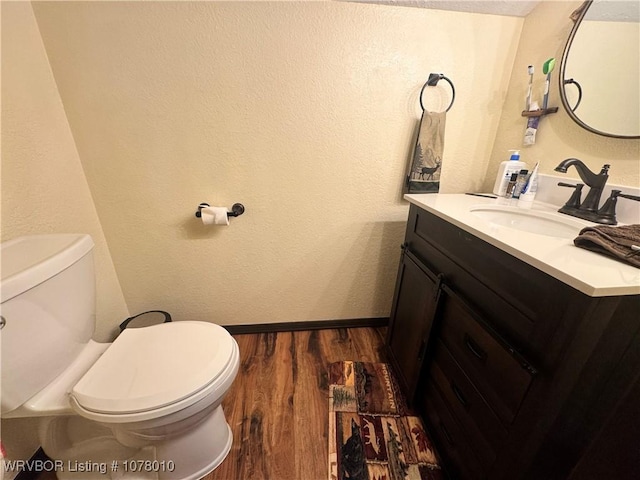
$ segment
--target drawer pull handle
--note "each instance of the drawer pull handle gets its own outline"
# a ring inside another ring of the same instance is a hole
[[[468,334],[464,334],[464,341],[466,346],[472,353],[476,357],[481,361],[485,361],[487,357],[486,353]]]
[[[454,442],[452,437],[445,426],[441,421],[440,423],[440,427],[448,443],[453,446],[455,445],[455,442]]]
[[[468,407],[468,403],[464,396],[460,390],[455,384],[456,383],[452,382],[450,384],[451,389],[456,397],[463,407],[467,408]]]

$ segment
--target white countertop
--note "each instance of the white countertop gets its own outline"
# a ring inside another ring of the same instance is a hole
[[[526,232],[516,229],[491,223],[477,216],[471,210],[474,206],[495,205],[516,206],[517,200],[500,198],[494,199],[462,194],[408,194],[403,197],[413,204],[424,209],[561,281],[592,297],[640,294],[640,269],[600,254],[576,247],[572,239],[556,237]],[[534,202],[532,210],[540,211],[576,222],[580,222],[586,226],[596,224],[557,213],[557,207],[549,204]]]

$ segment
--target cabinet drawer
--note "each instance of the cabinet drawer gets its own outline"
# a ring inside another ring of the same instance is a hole
[[[440,218],[426,211],[420,211],[416,219],[415,234],[424,240],[431,243],[482,282],[490,287],[534,322],[540,307],[538,299],[545,298],[551,299],[557,296],[553,279],[544,273],[494,247],[483,240]]]
[[[445,286],[442,305],[440,339],[490,406],[506,424],[511,423],[515,417],[522,401],[527,392],[535,374],[535,369],[494,333],[487,330],[475,317],[470,308],[449,288]]]
[[[435,354],[430,367],[430,373],[431,379],[437,386],[450,407],[451,411],[467,433],[478,454],[479,459],[483,465],[487,469],[492,465],[500,448],[508,435],[507,431],[499,419],[457,363],[444,345],[439,340],[435,347]]]
[[[568,304],[568,300],[575,297],[575,290],[517,258],[429,212],[412,205],[407,226],[406,241],[410,250],[436,273],[440,273],[459,288],[482,315],[513,344],[534,358],[539,364],[552,362],[561,351],[549,349],[551,341],[555,336]]]
[[[432,383],[428,383],[425,390],[425,394],[422,400],[423,411],[430,427],[429,432],[435,439],[438,451],[444,458],[444,468],[451,480],[482,480],[486,478],[486,473],[479,462],[473,449],[467,440],[464,430],[457,422],[449,411],[437,387]]]
[[[413,218],[415,225],[409,221],[407,235],[408,249],[413,252],[419,259],[433,271],[437,273],[442,273],[447,281],[451,282],[461,289],[481,312],[523,344],[527,344],[532,337],[535,325],[531,319],[519,309],[503,299],[500,295],[485,282],[480,281],[466,270],[455,262],[453,257],[440,248],[437,229],[433,234],[433,238],[427,236],[426,232],[414,230],[419,226],[423,226],[422,220],[431,215],[419,209]],[[461,240],[457,240],[455,245],[448,246],[449,251],[456,248],[463,249],[467,247]]]

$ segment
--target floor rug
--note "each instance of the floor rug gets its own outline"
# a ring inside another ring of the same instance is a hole
[[[329,365],[329,469],[328,480],[444,480],[434,447],[426,432],[421,419],[409,409],[388,364],[345,361]]]

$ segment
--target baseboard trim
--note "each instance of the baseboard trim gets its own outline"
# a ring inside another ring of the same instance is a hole
[[[384,327],[388,325],[389,317],[379,317],[377,318],[327,320],[300,322],[289,322],[258,324],[232,325],[222,325],[232,334],[244,334],[269,333],[291,331],[314,330],[324,329],[347,328],[378,327]]]

